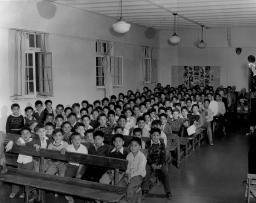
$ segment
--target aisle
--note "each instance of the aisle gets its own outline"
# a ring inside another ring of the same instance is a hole
[[[205,144],[199,148],[182,163],[180,169],[172,167],[170,172],[172,180],[172,189],[174,197],[173,200],[168,202],[182,203],[239,203],[244,202],[243,194],[244,192],[244,187],[242,183],[246,176],[247,172],[247,140],[242,131],[236,130],[236,132],[223,139],[219,139],[215,141],[215,147],[210,147]],[[150,197],[143,202],[152,203],[158,202],[157,203],[167,202],[169,201],[158,198],[154,198],[155,194]],[[162,186],[155,189],[154,193],[162,193]]]

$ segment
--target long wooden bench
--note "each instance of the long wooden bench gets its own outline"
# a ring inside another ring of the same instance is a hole
[[[7,165],[13,168],[8,167],[8,172],[0,176],[0,180],[6,182],[12,183],[25,186],[26,196],[26,202],[28,202],[28,188],[33,187],[38,189],[43,190],[40,200],[43,202],[45,201],[44,195],[44,191],[51,191],[71,195],[78,196],[87,199],[96,200],[104,202],[118,202],[124,195],[126,191],[126,188],[117,186],[110,185],[106,185],[78,179],[74,179],[65,177],[60,177],[48,175],[42,173],[42,164],[44,159],[48,159],[59,160],[65,162],[75,162],[86,165],[96,166],[108,168],[114,170],[115,177],[114,179],[115,184],[117,184],[119,177],[119,170],[125,171],[127,166],[127,161],[125,160],[107,157],[104,157],[92,155],[87,155],[75,153],[71,153],[67,152],[64,155],[59,152],[45,149],[41,149],[37,152],[34,147],[26,147],[14,145],[10,152],[5,153],[6,157]],[[40,160],[40,173],[28,171],[21,170],[13,167],[17,166],[16,162],[18,154],[28,155]],[[7,138],[9,137],[14,135],[7,135],[6,143],[9,139]]]

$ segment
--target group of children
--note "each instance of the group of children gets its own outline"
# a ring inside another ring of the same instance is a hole
[[[170,200],[172,196],[170,187],[169,168],[170,156],[168,148],[172,145],[170,141],[173,136],[190,136],[198,130],[203,128],[207,129],[209,144],[213,146],[211,122],[215,116],[224,116],[226,111],[223,93],[223,89],[214,92],[212,87],[207,87],[203,89],[199,87],[188,89],[183,86],[175,88],[169,86],[163,87],[159,83],[153,91],[145,86],[142,92],[129,90],[126,95],[120,93],[117,98],[114,94],[109,98],[94,101],[92,105],[87,100],[66,107],[59,103],[53,111],[51,100],[46,100],[44,104],[39,100],[35,102],[35,110],[32,106],[25,107],[25,118],[20,113],[20,106],[16,103],[11,106],[12,114],[8,118],[6,124],[6,133],[21,134],[19,139],[9,142],[6,146],[6,150],[10,150],[14,144],[34,147],[38,150],[42,148],[59,151],[63,153],[67,152],[105,156],[128,160],[127,170],[120,173],[119,185],[127,185],[126,202],[138,202],[142,194],[147,194],[153,185],[152,176],[157,177],[163,183],[166,196]],[[60,161],[52,160],[46,160],[43,169],[46,174],[78,178],[109,184],[113,183],[113,171],[103,168],[87,166],[76,163],[70,163],[66,164]],[[39,171],[38,163],[31,156],[18,155],[18,167],[23,169]],[[113,134],[114,138],[110,146],[104,142],[104,138]],[[18,186],[13,186],[10,198],[14,198],[19,190]],[[130,143],[125,143],[124,136],[132,136]],[[145,143],[140,137],[150,137],[149,141]],[[75,202],[71,196],[65,198],[70,202]],[[21,197],[25,196],[21,192]]]

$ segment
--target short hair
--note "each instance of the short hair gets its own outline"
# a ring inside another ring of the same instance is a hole
[[[138,132],[142,134],[142,129],[140,128],[136,128],[133,130],[133,134],[138,133]]]
[[[80,103],[82,104],[86,103],[88,106],[89,102],[86,100],[84,100]]]
[[[111,109],[108,113],[108,116],[113,115],[115,115],[115,112],[112,110]]]
[[[177,112],[180,113],[180,110],[178,108],[174,108],[173,111],[173,112]]]
[[[30,132],[31,134],[31,129],[30,128],[25,126],[25,128],[24,126],[21,130],[21,135],[22,133],[22,132],[26,130]]]
[[[86,111],[88,114],[88,112],[87,108],[83,108],[80,110],[80,114],[82,111]]]
[[[188,108],[185,106],[184,105],[181,109],[181,111],[185,110],[188,111]]]
[[[127,120],[126,116],[122,114],[123,115],[120,115],[118,120],[123,119]]]
[[[15,108],[16,107],[20,108],[20,105],[17,103],[15,103],[11,105],[11,109]]]
[[[130,145],[132,142],[136,142],[141,146],[142,141],[141,140],[139,137],[133,137],[130,141]]]
[[[139,116],[137,119],[137,123],[140,121],[145,121],[144,117],[143,116]]]
[[[120,109],[122,109],[120,105],[115,105],[115,110],[119,108]]]
[[[85,134],[89,133],[93,133],[94,131],[94,129],[89,129],[87,130],[86,130]]]
[[[34,130],[36,132],[40,129],[44,128],[44,125],[40,124],[36,126]]]
[[[61,133],[63,136],[63,132],[62,129],[55,129],[53,133],[53,138],[57,133]]]
[[[162,112],[159,116],[160,119],[162,116],[166,118],[167,120],[167,114],[163,113]]]
[[[204,99],[204,102],[209,102],[210,104],[210,100],[208,99]]]
[[[64,105],[63,104],[59,104],[55,107],[57,108],[61,108],[64,109]]]
[[[68,110],[72,111],[72,108],[70,107],[66,107],[64,110],[65,114]]]
[[[118,129],[122,129],[123,131],[123,128],[122,127],[117,125],[114,129],[115,133],[117,130]]]
[[[161,121],[159,120],[153,120],[151,124],[151,126],[156,125],[161,125]]]
[[[98,117],[98,118],[103,117],[107,118],[106,114],[105,113],[101,113]]]
[[[93,103],[94,107],[97,103],[98,104],[100,105],[100,101],[99,100],[95,100]]]
[[[57,115],[55,118],[55,120],[59,118],[63,119],[64,121],[64,117],[61,115]]]
[[[54,124],[52,122],[48,122],[44,125],[47,126],[52,126],[54,129]]]
[[[88,120],[91,120],[89,115],[84,115],[81,117],[81,121],[82,120],[87,117],[88,118],[90,119]]]
[[[161,110],[166,111],[166,108],[164,107],[159,107],[159,113]]]
[[[161,134],[161,130],[158,128],[153,128],[150,130],[150,134],[154,134],[152,133],[156,132],[158,133]]]
[[[73,105],[72,103],[72,108],[79,107],[80,107],[80,104],[78,103],[74,103]]]
[[[25,108],[25,112],[29,111],[30,110],[34,111],[34,109],[30,106],[29,106]]]
[[[112,141],[114,142],[117,138],[119,138],[123,140],[124,142],[124,136],[121,134],[115,134],[113,137]]]
[[[75,132],[71,134],[71,140],[73,140],[75,136],[79,136],[81,139],[81,135],[78,133]]]
[[[54,118],[54,114],[50,113],[47,113],[46,116],[46,118],[50,116]]]
[[[71,126],[72,127],[71,123],[68,121],[64,121],[61,126],[62,129],[63,127],[63,126],[67,124]]]
[[[73,112],[72,112],[66,117],[69,118],[72,116],[77,117],[77,115]]]
[[[198,107],[199,109],[199,105],[197,104],[193,104],[192,106],[192,110],[194,107]]]
[[[52,104],[52,101],[50,100],[46,100],[45,103],[46,106],[49,102],[50,103]]]
[[[113,100],[111,99],[115,99],[116,101],[117,97],[115,95],[111,95],[110,99]]]
[[[100,136],[100,137],[104,138],[104,132],[103,132],[99,130],[98,130],[94,132],[93,136],[95,139],[96,136]]]
[[[43,102],[41,100],[38,100],[35,102],[35,106],[39,105],[43,105]]]
[[[76,129],[81,126],[84,127],[86,126],[84,124],[79,122],[79,124],[78,122],[75,126],[75,130]]]

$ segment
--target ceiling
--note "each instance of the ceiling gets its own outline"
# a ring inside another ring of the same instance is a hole
[[[148,27],[152,27],[158,29],[167,29],[171,27],[173,23],[173,19],[172,12],[176,12],[180,15],[198,23],[203,24],[208,27],[244,26],[256,26],[256,0],[123,0],[123,16],[126,21],[134,23]],[[118,19],[120,15],[120,0],[52,0],[58,3],[88,11],[98,13]],[[178,16],[177,23],[179,27],[195,27],[196,25]]]

